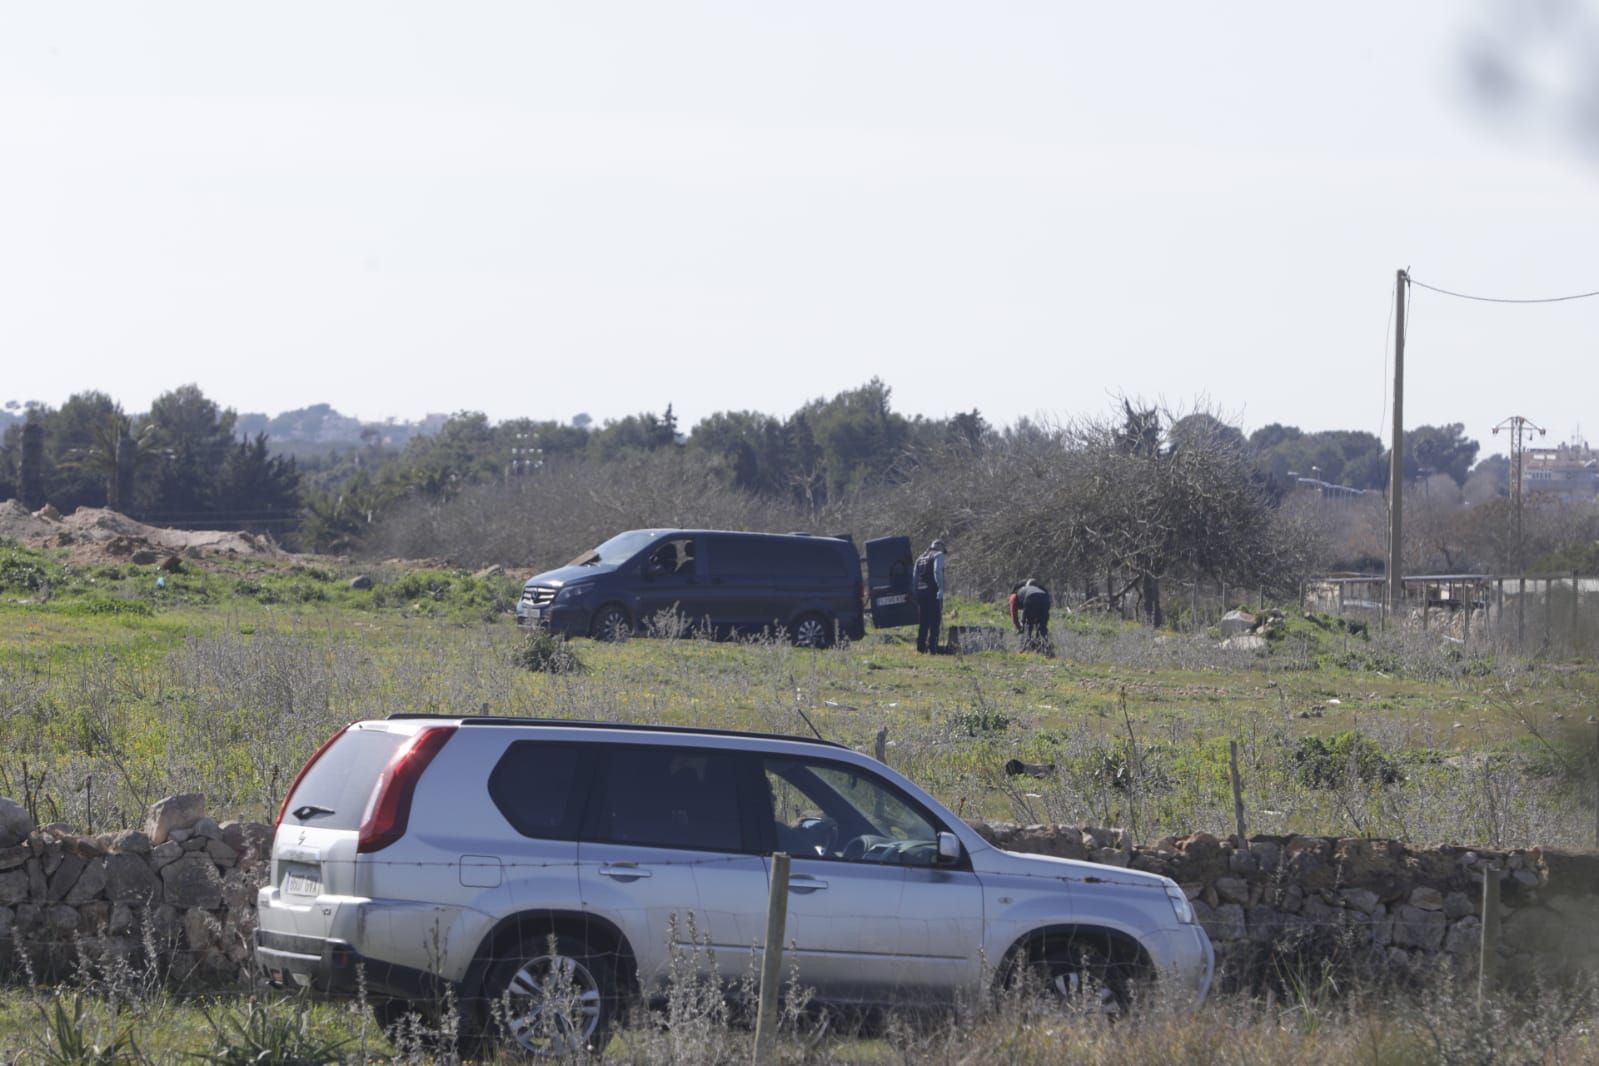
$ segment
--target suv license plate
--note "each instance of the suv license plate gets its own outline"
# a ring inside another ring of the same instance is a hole
[[[542,609],[538,607],[531,607],[526,609],[524,617],[527,622],[536,622],[540,621],[542,614]]]
[[[296,873],[290,873],[286,878],[284,884],[285,891],[290,894],[308,896],[318,896],[322,894],[323,884],[315,878]]]

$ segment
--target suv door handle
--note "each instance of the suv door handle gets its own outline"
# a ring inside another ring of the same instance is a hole
[[[806,875],[792,875],[789,880],[789,887],[790,891],[807,893],[828,888],[828,881]]]
[[[617,880],[627,882],[652,877],[652,872],[647,869],[639,867],[637,863],[629,862],[618,862],[602,865],[599,870],[600,874]]]

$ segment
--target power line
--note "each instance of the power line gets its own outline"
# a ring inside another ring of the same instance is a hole
[[[1411,277],[1410,284],[1444,295],[1473,301],[1508,304],[1543,304],[1569,301],[1599,296],[1599,290],[1549,298],[1513,298],[1491,297],[1462,293],[1427,284]]]

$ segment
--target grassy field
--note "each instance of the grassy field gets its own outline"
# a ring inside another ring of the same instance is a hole
[[[1416,842],[1593,847],[1598,670],[1593,664],[1504,657],[1421,633],[1362,633],[1290,610],[1281,634],[1263,652],[1221,650],[1215,634],[1169,634],[1099,617],[1057,620],[1054,658],[1015,650],[919,657],[904,632],[875,633],[849,646],[814,653],[771,640],[721,644],[673,633],[611,645],[571,641],[566,673],[530,669],[540,650],[510,622],[517,581],[441,571],[372,567],[373,588],[350,588],[351,567],[242,561],[170,574],[126,564],[72,569],[42,553],[0,543],[0,793],[29,803],[39,818],[94,832],[141,825],[148,803],[173,792],[202,791],[214,816],[271,820],[287,782],[321,741],[346,721],[404,711],[499,714],[695,724],[821,735],[870,752],[885,729],[887,760],[968,817],[1127,826],[1143,841],[1197,830],[1232,831],[1227,742],[1239,742],[1249,832],[1385,835]],[[989,1017],[962,1028],[849,1041],[794,1037],[785,1058],[896,1062],[1058,1061],[1066,1048],[1083,1061],[1418,1061],[1491,1061],[1445,1047],[1455,1038],[1496,1039],[1476,1023],[1446,1039],[1429,1027],[1443,1000],[1419,1014],[1345,1000],[1322,1011],[1235,1001],[1127,1033]],[[121,1023],[154,1062],[211,1047],[213,1024],[250,1024],[247,1002],[92,987],[76,1030],[108,1040]],[[20,979],[0,996],[0,1056],[6,1061],[91,1061],[49,1056],[45,1013],[73,1004]],[[747,1060],[748,1033],[715,1029],[691,1052],[662,1044],[678,1037],[644,1026],[614,1049],[621,1061]],[[340,1054],[406,1058],[346,1005],[308,1013],[304,1032],[350,1041]],[[1593,1043],[1574,1022],[1527,1046],[1566,1050],[1535,1061],[1593,1061]],[[946,613],[951,624],[1001,625],[998,606],[956,601]],[[1046,777],[1006,777],[1009,758],[1055,765]],[[272,1005],[273,1024],[302,1025],[291,1003]]]

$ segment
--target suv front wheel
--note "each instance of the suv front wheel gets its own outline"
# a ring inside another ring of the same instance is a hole
[[[585,942],[569,936],[551,936],[540,942],[519,945],[511,955],[495,964],[487,973],[486,988],[493,997],[489,1004],[489,1031],[507,1044],[538,1057],[564,1057],[602,1050],[609,1037],[617,1006],[614,972],[608,957],[592,952]]]

